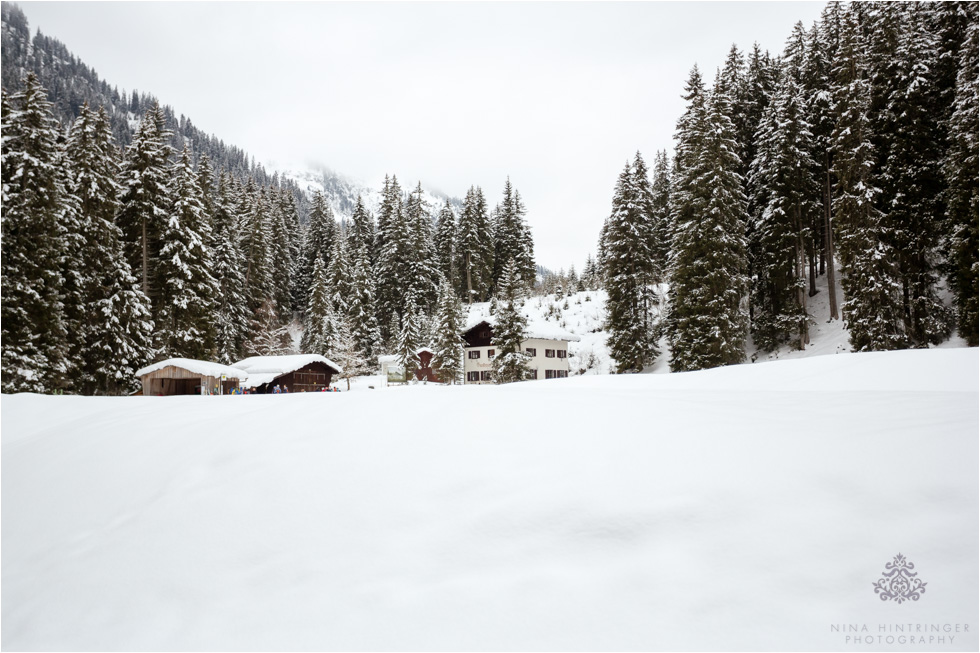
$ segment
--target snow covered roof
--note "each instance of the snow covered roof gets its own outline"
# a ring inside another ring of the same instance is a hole
[[[396,354],[391,355],[382,355],[378,356],[378,360],[379,364],[399,362],[400,356]]]
[[[423,347],[414,352],[418,355],[424,353],[422,352],[426,352],[434,354],[433,350],[427,347]]]
[[[322,356],[314,354],[300,354],[298,355],[270,356],[253,356],[237,362],[232,366],[247,373],[248,379],[243,385],[247,387],[256,387],[269,382],[280,376],[297,370],[311,363],[318,362],[325,364],[338,373],[342,372],[342,367]]]
[[[223,375],[230,378],[246,379],[248,374],[240,369],[212,362],[183,358],[170,358],[145,367],[136,372],[137,378],[169,366],[179,367],[193,373],[218,378]]]
[[[529,339],[540,339],[570,341],[579,341],[580,337],[571,333],[566,332],[556,327],[551,327],[545,323],[535,322],[529,321],[526,332]],[[479,312],[472,312],[464,329],[464,334],[485,321],[491,327],[496,324],[496,320],[495,316],[485,315]]]

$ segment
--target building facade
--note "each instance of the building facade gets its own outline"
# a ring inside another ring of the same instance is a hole
[[[541,334],[531,332],[528,339],[522,341],[522,349],[530,357],[527,365],[531,372],[530,379],[564,378],[568,376],[569,369],[568,354],[568,342],[579,340],[576,336],[569,334]],[[463,336],[465,342],[464,357],[464,383],[471,384],[492,383],[493,360],[498,348],[492,344],[493,326],[487,321],[483,321],[467,329]]]
[[[291,393],[304,392],[318,392],[330,387],[333,375],[342,373],[342,368],[325,357],[311,354],[298,355],[270,356],[254,356],[235,363],[233,367],[245,371],[248,377],[240,386],[258,394],[272,393],[277,385]]]

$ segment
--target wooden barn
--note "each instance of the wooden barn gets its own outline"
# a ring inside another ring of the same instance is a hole
[[[228,394],[248,377],[242,370],[212,362],[181,358],[171,358],[148,366],[137,371],[136,376],[142,380],[142,395],[147,396],[206,395]]]
[[[234,363],[233,367],[248,374],[248,379],[242,383],[242,387],[259,394],[272,393],[277,385],[291,393],[300,392],[318,392],[330,386],[333,375],[342,372],[342,368],[323,356],[312,354],[268,356],[255,356]]]

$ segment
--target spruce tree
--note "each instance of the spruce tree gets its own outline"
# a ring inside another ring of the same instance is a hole
[[[365,247],[370,254],[375,238],[375,230],[374,217],[366,208],[360,195],[358,195],[355,206],[351,216],[350,227],[348,231],[348,251],[354,253]]]
[[[654,333],[655,322],[652,312],[656,299],[653,287],[655,272],[653,254],[651,250],[653,210],[646,187],[649,183],[645,178],[645,167],[638,167],[635,162],[632,166],[627,163],[617,182],[612,205],[612,212],[606,223],[604,270],[605,287],[608,296],[606,305],[607,313],[606,329],[609,333],[608,342],[610,353],[617,363],[617,372],[642,372],[643,368],[653,362],[658,353]],[[561,299],[564,293],[560,286],[556,299]]]
[[[843,291],[842,313],[847,325],[850,343],[855,351],[899,349],[907,346],[902,315],[901,285],[896,278],[895,257],[887,240],[882,237],[882,215],[876,205],[876,197],[879,193],[872,180],[874,158],[869,113],[871,105],[871,85],[861,72],[866,69],[853,9],[849,9],[843,18],[840,52],[835,69],[836,85],[835,93],[839,116],[833,137],[835,147],[833,171],[838,182],[833,204],[834,222],[838,229]]]
[[[292,295],[293,251],[293,232],[290,225],[290,218],[287,213],[289,207],[283,198],[286,192],[280,189],[271,188],[268,197],[270,245],[271,280],[271,292],[281,316],[285,319],[289,317],[293,306]]]
[[[248,212],[241,221],[241,245],[245,259],[245,275],[246,291],[251,309],[255,310],[269,299],[276,305],[275,315],[281,315],[275,298],[271,223],[264,189],[255,193],[253,200],[246,205]]]
[[[396,353],[399,357],[399,363],[405,368],[406,380],[411,380],[419,367],[420,361],[418,355],[418,350],[429,345],[424,336],[424,329],[421,316],[415,302],[414,296],[410,295],[406,299],[404,311],[401,316],[401,327],[397,337]]]
[[[297,303],[302,306],[307,306],[315,262],[319,256],[325,266],[329,263],[329,256],[332,251],[337,230],[336,222],[333,213],[322,192],[316,191],[313,196],[309,218],[298,266],[296,286],[297,290]]]
[[[217,286],[214,309],[216,357],[219,363],[230,364],[241,358],[248,333],[250,311],[244,271],[247,266],[235,234],[235,220],[232,212],[231,179],[222,174],[214,203],[214,214],[212,235],[214,276]]]
[[[210,228],[212,239],[214,227],[213,222],[216,210],[215,203],[216,199],[215,190],[215,172],[207,153],[200,155],[196,172],[198,186],[201,192],[201,201],[204,212],[205,219]],[[214,247],[215,243],[212,241],[207,243],[210,248]]]
[[[328,287],[331,293],[330,298],[331,304],[335,312],[339,314],[348,314],[351,291],[351,270],[348,258],[347,238],[337,237],[334,242],[329,264],[325,270]]]
[[[376,311],[375,292],[375,285],[369,259],[367,246],[363,246],[355,251],[351,271],[350,293],[348,298],[347,311],[350,321],[350,331],[358,350],[366,360],[372,360],[378,353],[381,341]]]
[[[117,222],[123,232],[130,267],[140,279],[143,293],[151,299],[155,318],[161,307],[153,284],[154,268],[161,246],[160,238],[169,214],[169,202],[168,189],[170,178],[168,164],[172,151],[170,144],[172,132],[167,129],[163,110],[156,104],[145,113],[127,150],[122,175],[123,194],[121,199],[122,205]]]
[[[447,198],[438,215],[434,239],[435,255],[435,266],[437,271],[456,288],[457,268],[455,264],[456,240],[456,216]]]
[[[927,27],[928,10],[924,4],[912,3],[880,8],[883,13],[897,12],[896,22],[898,30],[892,62],[885,62],[882,76],[887,78],[887,105],[878,117],[879,143],[887,149],[880,152],[882,192],[878,202],[883,217],[882,228],[897,257],[899,277],[902,285],[903,309],[907,335],[915,345],[938,344],[949,335],[950,316],[938,294],[940,237],[944,217],[942,160],[946,133],[940,120],[944,113],[937,79],[939,47],[935,36]]]
[[[116,181],[119,168],[108,115],[103,108],[96,114],[84,104],[69,133],[66,147],[69,194],[75,197],[79,223],[80,246],[72,257],[79,271],[80,311],[73,327],[71,356],[74,361],[76,378],[73,386],[85,394],[114,394],[131,389],[136,383],[135,372],[153,358],[152,329],[149,301],[139,288],[123,253],[122,234],[114,222],[120,189]]]
[[[390,179],[386,176],[378,218],[378,227],[376,237],[376,259],[375,277],[377,285],[377,306],[379,321],[383,326],[385,339],[390,341],[398,337],[399,330],[391,332],[388,328],[402,311],[407,293],[408,278],[410,259],[409,251],[411,234],[404,216],[403,202],[400,188],[396,176]]]
[[[462,381],[463,366],[464,342],[461,335],[465,326],[465,316],[463,306],[451,283],[443,278],[441,283],[435,318],[435,332],[433,340],[434,353],[432,363],[441,381],[445,383],[454,384]]]
[[[666,150],[657,152],[655,158],[650,188],[652,193],[652,214],[653,224],[651,230],[651,238],[650,249],[652,258],[653,274],[655,280],[660,281],[665,280],[670,246],[670,202],[671,168]],[[589,271],[583,270],[583,283],[588,284],[587,277]]]
[[[331,297],[331,290],[328,283],[326,271],[322,259],[315,257],[309,300],[305,313],[305,327],[300,346],[304,353],[317,354],[329,357],[333,355],[338,348],[340,333],[339,317],[332,304]]]
[[[751,186],[755,194],[755,205],[762,210],[751,229],[755,280],[753,290],[754,316],[752,326],[756,344],[765,351],[770,351],[787,341],[802,350],[809,341],[809,316],[806,303],[806,278],[807,244],[812,237],[811,228],[818,207],[815,200],[820,192],[814,177],[816,165],[812,158],[813,136],[806,118],[803,90],[795,80],[793,71],[787,67],[776,97],[765,111],[756,136],[757,156],[751,167]]]
[[[218,289],[211,272],[211,254],[207,245],[210,240],[210,229],[206,221],[196,174],[193,170],[189,151],[185,148],[179,161],[175,164],[168,193],[170,200],[167,220],[160,235],[161,246],[158,262],[155,269],[159,301],[159,316],[156,335],[158,351],[167,357],[178,356],[208,360],[214,355],[214,306]]]
[[[413,294],[418,307],[426,313],[431,308],[435,301],[438,290],[438,273],[435,247],[433,241],[433,224],[428,205],[424,198],[424,194],[420,182],[408,198],[405,210],[406,229],[409,241],[403,249],[403,255],[410,261],[406,272],[409,291]]]
[[[826,269],[830,321],[839,319],[836,272],[836,250],[832,220],[833,177],[832,173],[833,151],[832,138],[835,120],[832,86],[832,63],[836,59],[839,42],[840,7],[831,2],[822,14],[820,23],[811,30],[810,54],[808,78],[811,85],[808,101],[808,114],[814,136],[815,158],[818,168],[818,181],[821,188],[820,211],[822,218],[819,229],[821,236],[821,273]]]
[[[293,192],[287,189],[280,189],[278,196],[278,205],[283,217],[283,227],[286,231],[285,235],[281,237],[285,242],[285,263],[288,279],[283,281],[292,301],[291,306],[292,312],[301,312],[303,308],[298,302],[298,275],[301,262],[303,235],[299,213]]]
[[[669,275],[671,288],[670,314],[667,327],[671,351],[671,371],[688,371],[738,363],[743,360],[747,321],[741,306],[748,289],[745,231],[746,203],[734,136],[734,127],[728,115],[729,103],[726,93],[716,92],[706,96],[695,68],[688,85],[689,107],[678,127],[676,187],[672,204],[673,232]]]
[[[954,297],[959,335],[971,346],[977,346],[980,327],[978,320],[978,280],[980,273],[978,250],[980,208],[978,204],[978,167],[980,163],[978,148],[977,127],[980,116],[978,96],[978,29],[975,3],[967,3],[965,10],[971,13],[971,20],[959,53],[959,68],[956,79],[955,104],[950,123],[949,148],[943,165],[947,186],[946,196],[947,230],[949,234],[950,284]]]
[[[3,179],[2,246],[2,387],[4,392],[45,392],[61,387],[64,381],[66,346],[64,315],[60,294],[62,288],[63,232],[61,224],[65,211],[66,192],[60,171],[61,160],[57,140],[57,126],[44,90],[34,74],[29,73],[24,80],[22,89],[3,104],[2,175]]]
[[[517,191],[513,188],[508,177],[505,183],[502,203],[497,207],[493,230],[494,242],[494,266],[493,283],[497,284],[502,276],[504,267],[508,261],[513,260],[521,279],[528,283],[534,279],[535,268],[533,254],[533,243],[530,229],[525,218],[526,210]]]
[[[525,283],[520,277],[516,263],[511,259],[505,266],[498,286],[496,319],[493,329],[492,343],[496,349],[496,354],[493,360],[493,377],[496,383],[509,383],[527,380],[531,375],[527,365],[529,358],[523,350],[523,344],[527,337],[527,319],[522,312]]]
[[[468,303],[487,300],[493,281],[494,249],[494,239],[486,203],[482,190],[478,187],[471,187],[466,195],[458,226],[456,254],[460,292]]]

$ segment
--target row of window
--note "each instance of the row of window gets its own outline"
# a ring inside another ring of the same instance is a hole
[[[491,372],[487,371],[473,371],[467,372],[466,379],[467,382],[492,381]],[[545,370],[545,379],[560,378],[568,378],[568,370]],[[536,380],[538,377],[538,370],[531,370],[531,378]]]
[[[567,351],[563,350],[545,349],[545,358],[557,358],[562,359],[567,358]],[[468,359],[481,359],[481,350],[470,350],[468,353]],[[536,348],[529,348],[525,350],[525,354],[531,357],[536,357]],[[495,355],[495,349],[489,349],[487,353],[488,355],[488,359],[493,359]]]

